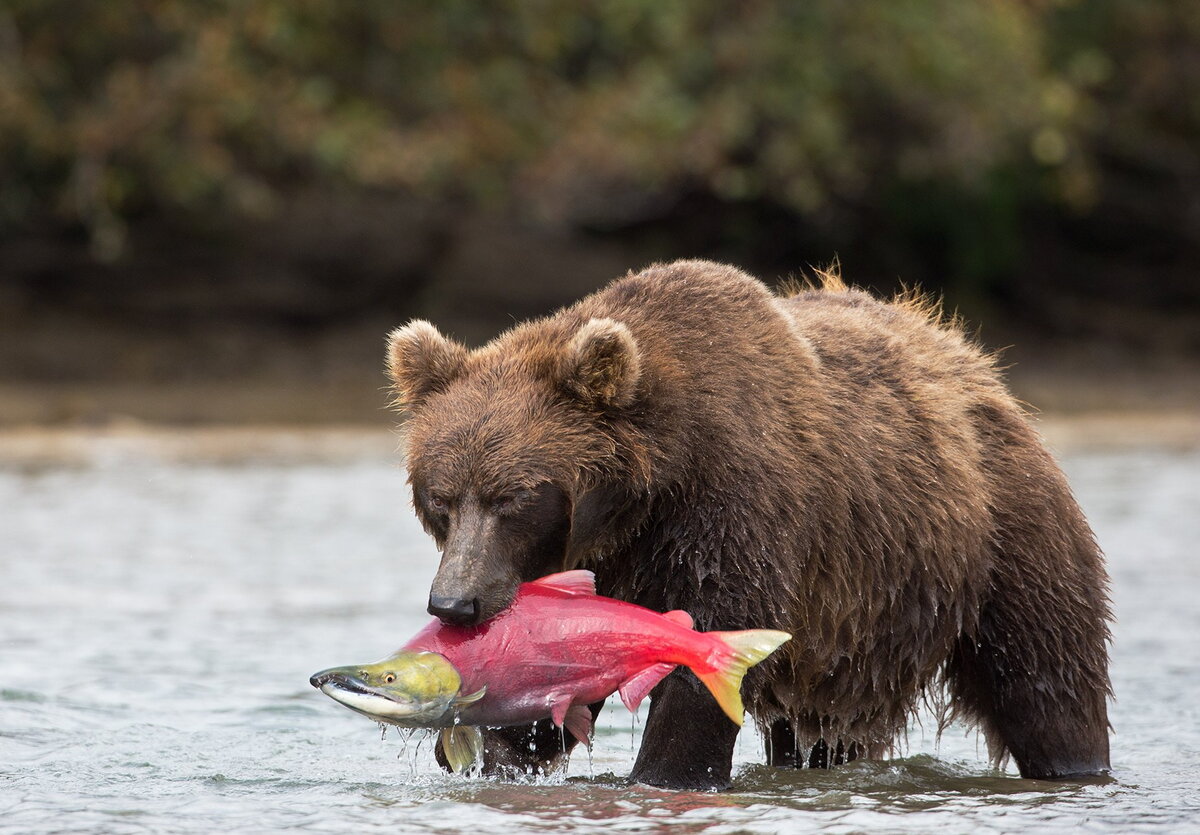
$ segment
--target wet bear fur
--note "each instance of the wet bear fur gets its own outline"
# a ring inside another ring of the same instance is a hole
[[[1105,772],[1108,762],[1107,581],[1102,556],[1063,476],[989,358],[925,300],[911,295],[884,303],[825,274],[822,284],[778,295],[734,267],[684,260],[633,273],[554,315],[519,325],[472,352],[421,320],[391,333],[387,360],[398,406],[406,417],[403,444],[417,514],[442,551],[429,609],[451,623],[479,623],[510,603],[518,583],[573,566],[594,569],[600,592],[658,610],[686,609],[700,630],[783,629],[795,638],[746,677],[743,694],[774,765],[821,766],[890,753],[921,698],[947,706],[946,716],[978,724],[997,763],[1010,754],[1025,777],[1060,778]],[[632,780],[677,788],[727,787],[736,730],[689,671],[677,670],[654,691]],[[562,755],[558,729],[543,724],[488,733],[486,766],[495,771],[551,769]]]

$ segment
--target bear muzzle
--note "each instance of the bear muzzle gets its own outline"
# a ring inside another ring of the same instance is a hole
[[[428,613],[448,624],[467,626],[479,623],[480,603],[478,598],[467,599],[451,597],[443,597],[431,594],[428,605]]]

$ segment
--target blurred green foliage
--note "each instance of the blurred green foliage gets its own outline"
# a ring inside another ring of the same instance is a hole
[[[830,228],[875,213],[920,232],[934,225],[959,238],[961,270],[985,273],[1011,249],[1016,208],[1031,199],[1086,212],[1102,198],[1112,171],[1195,180],[1200,174],[1200,4],[1192,0],[997,1],[887,0],[589,2],[426,0],[7,0],[0,13],[0,232],[61,223],[86,229],[99,258],[119,255],[127,223],[147,213],[266,215],[294,188],[310,186],[381,189],[520,207],[546,222],[617,225],[681,190],[701,190],[729,201],[766,200]],[[984,211],[955,227],[965,205]]]

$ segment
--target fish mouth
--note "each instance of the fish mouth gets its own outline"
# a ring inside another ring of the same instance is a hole
[[[376,721],[406,727],[435,727],[453,722],[449,711],[453,697],[426,702],[408,698],[403,694],[383,688],[373,687],[356,677],[339,671],[326,671],[313,675],[310,679],[310,684],[339,703]]]

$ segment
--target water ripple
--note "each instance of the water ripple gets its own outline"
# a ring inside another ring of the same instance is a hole
[[[310,672],[357,657],[383,656],[424,623],[424,594],[436,564],[431,546],[410,513],[402,475],[387,458],[227,466],[203,461],[102,456],[85,466],[0,469],[0,504],[6,511],[0,582],[0,831],[138,833],[238,831],[437,833],[600,832],[738,833],[813,832],[1186,832],[1200,816],[1200,719],[1194,695],[1200,691],[1200,611],[1194,606],[1200,568],[1192,553],[1200,535],[1200,453],[1124,450],[1090,452],[1067,459],[1068,474],[1110,558],[1117,621],[1114,638],[1113,780],[1072,783],[1031,782],[991,768],[974,735],[930,736],[914,725],[906,753],[886,763],[858,762],[830,771],[768,769],[752,733],[739,739],[732,791],[721,793],[670,792],[626,784],[642,725],[616,704],[602,714],[592,756],[576,755],[567,773],[549,779],[508,782],[447,776],[434,765],[426,737],[404,741],[331,704],[306,685]]]

